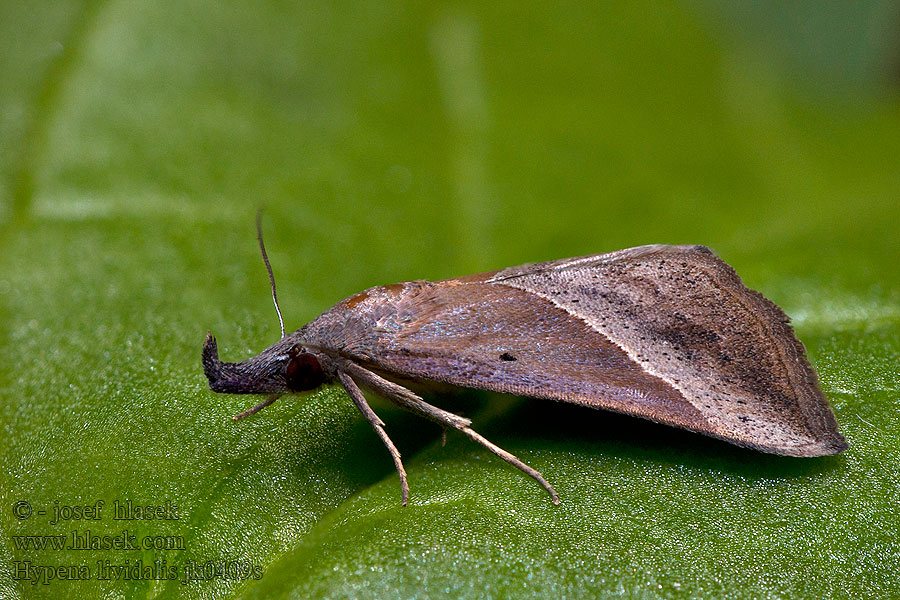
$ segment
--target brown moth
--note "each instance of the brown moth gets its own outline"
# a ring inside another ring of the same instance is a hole
[[[407,478],[399,453],[361,391],[364,387],[415,413],[460,432],[537,480],[558,504],[557,493],[539,472],[470,429],[471,421],[431,405],[397,381],[434,382],[565,402],[618,412],[712,436],[737,445],[780,455],[807,457],[836,454],[848,448],[800,343],[780,308],[757,292],[747,288],[731,267],[704,246],[649,245],[603,254],[531,264],[437,282],[413,281],[371,288],[345,299],[293,333],[284,337],[252,359],[238,363],[220,362],[215,339],[207,333],[201,364],[214,392],[270,395],[265,401],[233,418],[240,419],[269,405],[284,393],[308,391],[338,381],[388,448],[400,477],[403,506],[408,500]],[[272,283],[274,299],[274,281],[260,236],[259,240]]]

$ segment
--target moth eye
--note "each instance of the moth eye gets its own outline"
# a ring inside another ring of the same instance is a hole
[[[285,370],[285,378],[288,388],[294,391],[305,391],[314,389],[325,383],[325,377],[320,364],[316,357],[312,354],[301,351],[297,352],[291,351],[291,359]]]
[[[500,359],[504,361],[516,361],[517,359],[515,356],[508,352],[505,352],[500,355]]]

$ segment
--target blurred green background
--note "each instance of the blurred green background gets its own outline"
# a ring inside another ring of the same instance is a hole
[[[900,350],[900,11],[896,2],[717,2],[487,3],[99,2],[6,0],[0,14],[0,598],[450,597],[843,598],[900,597],[898,354]],[[649,243],[706,243],[792,316],[851,447],[839,458],[793,459],[764,455],[647,422],[552,403],[471,392],[432,400],[474,418],[475,429],[542,471],[562,495],[557,508],[534,483],[458,435],[441,448],[439,428],[372,399],[406,460],[413,496],[404,510],[390,456],[341,390],[332,388],[282,401],[239,424],[229,420],[253,400],[209,393],[198,361],[204,333],[215,332],[224,360],[243,359],[275,341],[279,334],[252,222],[258,206],[265,206],[267,243],[289,329],[295,329],[344,297],[377,283],[438,278]],[[168,550],[35,549],[25,537],[87,532],[95,535],[157,536]],[[177,520],[115,521],[110,510],[114,501],[177,505]],[[91,581],[38,581],[23,566],[87,565]],[[51,522],[54,507],[93,504],[106,505],[101,520]],[[146,572],[98,580],[101,565],[161,566],[174,567],[178,580]],[[226,563],[261,568],[259,580],[238,569],[182,584],[185,570]],[[29,502],[31,518],[13,513],[16,502]]]

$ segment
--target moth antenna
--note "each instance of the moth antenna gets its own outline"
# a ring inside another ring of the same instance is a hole
[[[273,301],[280,325],[281,333],[281,337],[285,338],[285,331],[283,319],[277,299],[276,286],[273,271],[264,245],[262,231],[262,216],[263,210],[261,209],[257,212],[256,219],[256,225],[259,245],[265,265],[267,269],[271,287]]]

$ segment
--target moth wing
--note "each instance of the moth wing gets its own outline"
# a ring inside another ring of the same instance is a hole
[[[343,354],[388,376],[444,382],[461,386],[563,401],[625,413],[717,437],[736,444],[785,455],[810,456],[839,453],[847,447],[800,342],[794,336],[784,312],[760,294],[745,287],[732,268],[703,246],[653,246],[518,267],[436,283],[412,282],[368,290],[338,305],[353,309],[365,304],[368,313],[340,321],[331,316],[328,337],[348,336],[337,343]]]

